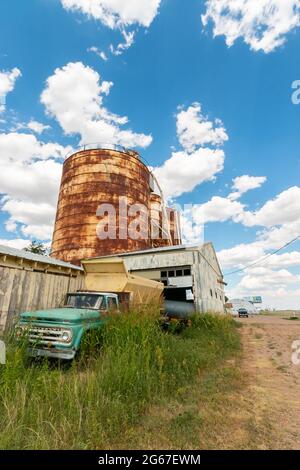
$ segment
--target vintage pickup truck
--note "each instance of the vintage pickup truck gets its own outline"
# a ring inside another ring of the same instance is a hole
[[[72,360],[79,350],[85,333],[100,328],[107,319],[109,311],[118,310],[120,305],[118,295],[113,293],[89,292],[79,292],[67,294],[66,303],[63,308],[51,309],[32,312],[25,312],[21,314],[20,319],[16,327],[16,333],[18,337],[25,336],[29,343],[29,354],[34,357],[41,356],[66,360]]]
[[[171,318],[187,321],[188,316],[194,313],[194,303],[169,301],[163,298],[164,285],[159,282],[133,275],[127,270],[123,260],[118,258],[109,258],[102,260],[94,259],[82,261],[85,272],[85,290],[80,292],[68,294],[62,308],[48,309],[22,313],[16,327],[16,332],[18,336],[26,335],[29,342],[29,355],[34,356],[43,356],[67,360],[72,360],[80,349],[85,333],[101,328],[112,310],[121,311],[131,306],[148,305],[159,307],[163,315],[166,325]]]

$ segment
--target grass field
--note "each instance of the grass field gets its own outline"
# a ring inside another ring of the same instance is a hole
[[[234,387],[240,387],[239,372],[233,362],[239,354],[240,346],[239,334],[236,323],[231,318],[209,315],[194,316],[192,326],[179,333],[162,331],[156,317],[146,312],[134,312],[112,318],[101,334],[101,346],[96,354],[84,355],[68,369],[48,362],[28,363],[24,348],[9,342],[7,365],[0,368],[0,449],[62,449],[179,448],[215,447],[218,438],[222,439],[222,427],[226,420],[223,410],[227,396],[227,405],[231,406],[230,395]]]

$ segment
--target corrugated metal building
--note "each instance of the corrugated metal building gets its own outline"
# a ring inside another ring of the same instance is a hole
[[[39,309],[58,307],[63,301],[65,296],[68,291],[76,291],[84,286],[84,273],[82,268],[45,256],[33,254],[22,250],[18,250],[4,246],[0,246],[0,333],[12,325],[17,315],[23,311],[27,310],[32,311]]]
[[[191,246],[185,245],[156,248],[135,252],[125,253],[118,255],[123,259],[128,270],[141,276],[154,280],[163,282],[165,286],[164,295],[167,300],[182,301],[194,301],[196,311],[201,312],[213,312],[224,313],[225,296],[224,291],[224,282],[222,273],[213,244],[209,242],[202,245]],[[106,257],[98,257],[101,259]]]

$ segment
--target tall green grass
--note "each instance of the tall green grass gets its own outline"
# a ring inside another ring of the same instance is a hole
[[[68,369],[62,365],[54,364],[46,360],[39,362],[29,362],[24,351],[25,346],[17,346],[13,341],[9,341],[7,366],[0,366],[0,449],[96,449],[117,447],[120,436],[126,441],[126,435],[132,435],[141,417],[150,405],[172,396],[183,388],[191,385],[201,372],[215,367],[218,362],[234,353],[239,347],[239,338],[234,322],[229,318],[210,315],[194,316],[191,327],[178,334],[162,331],[156,316],[146,312],[137,311],[114,316],[103,329],[97,341],[98,354],[84,354]]]

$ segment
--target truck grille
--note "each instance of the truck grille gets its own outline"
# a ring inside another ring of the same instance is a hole
[[[71,330],[58,327],[50,327],[34,326],[27,329],[21,329],[26,332],[28,339],[30,343],[35,343],[54,346],[58,344],[64,343],[62,344],[70,343],[72,338]]]

